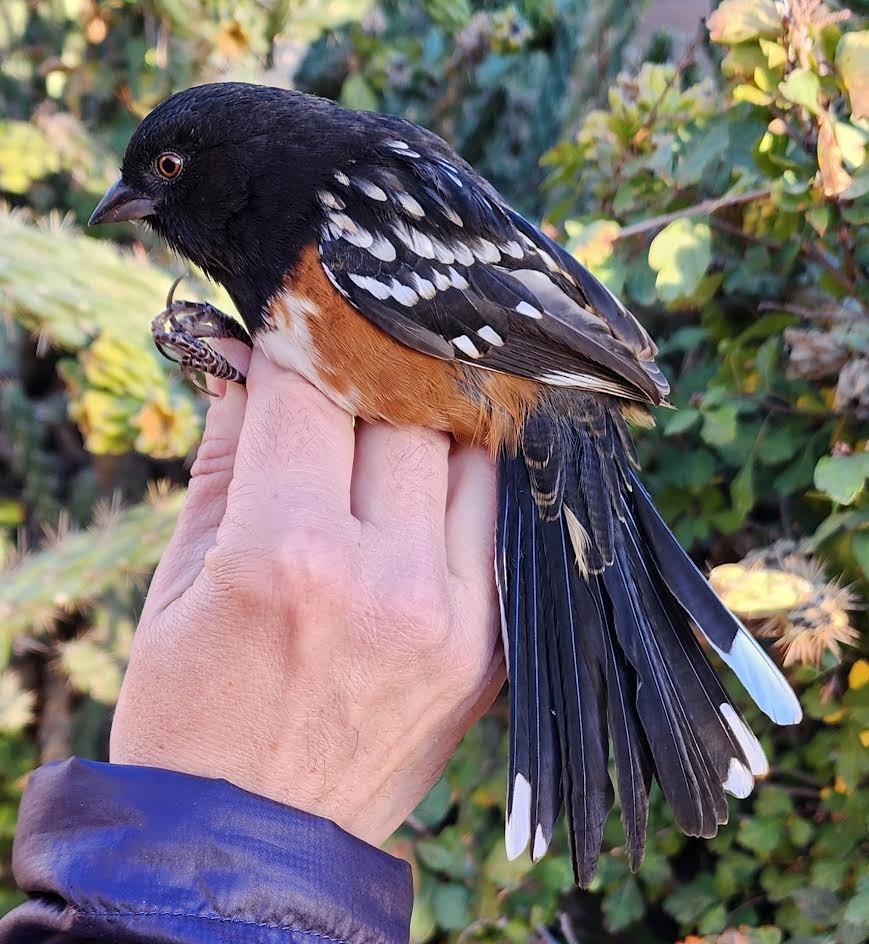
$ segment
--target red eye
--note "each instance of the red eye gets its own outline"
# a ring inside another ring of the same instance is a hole
[[[178,154],[171,152],[167,152],[160,155],[156,161],[156,169],[160,176],[167,180],[171,180],[177,177],[181,172],[183,165],[183,160]]]

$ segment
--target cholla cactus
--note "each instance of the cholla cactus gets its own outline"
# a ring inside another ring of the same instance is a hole
[[[840,659],[842,645],[854,645],[859,635],[851,625],[848,612],[855,607],[856,599],[849,589],[827,580],[820,564],[812,558],[805,548],[790,541],[780,541],[767,548],[751,552],[739,563],[722,565],[713,569],[710,581],[729,607],[740,617],[754,624],[757,634],[774,638],[776,648],[782,653],[784,665],[818,665],[825,652]]]
[[[38,413],[38,406],[27,397],[19,386],[9,383],[0,386],[0,424],[7,453],[5,457],[16,476],[22,480],[24,487],[24,497],[29,507],[33,509],[38,521],[55,523],[60,515],[59,488],[56,461],[45,447],[45,427]]]
[[[126,581],[145,576],[155,566],[173,530],[184,496],[184,491],[158,491],[147,501],[122,511],[112,510],[99,516],[91,530],[61,533],[44,550],[9,562],[0,575],[0,651],[4,641],[22,633],[46,630],[63,614],[83,609]]]
[[[32,720],[36,702],[36,694],[22,688],[17,675],[12,670],[8,669],[0,673],[0,735],[15,733],[26,727]]]
[[[88,450],[96,454],[119,454],[135,450],[159,459],[185,456],[201,436],[201,416],[192,395],[172,382],[153,351],[106,330],[76,360],[63,362],[62,372],[70,393],[70,413],[82,432]]]

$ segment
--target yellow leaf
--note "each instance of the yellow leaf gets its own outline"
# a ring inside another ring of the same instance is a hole
[[[224,55],[230,58],[236,58],[246,53],[251,45],[244,27],[235,19],[224,22],[220,25],[215,36],[215,44]]]
[[[831,713],[823,717],[823,721],[828,724],[836,724],[843,720],[846,717],[847,713],[846,709],[841,709]]]
[[[818,136],[817,153],[821,182],[824,194],[829,197],[836,197],[851,185],[852,179],[843,166],[842,152],[836,139],[835,132],[834,120],[828,112],[821,112],[820,117],[820,127]]]
[[[864,729],[859,735],[862,746],[869,748],[869,729]]]
[[[568,249],[576,258],[586,266],[592,269],[606,261],[612,255],[613,245],[619,234],[621,228],[617,222],[606,220],[598,220],[587,225],[575,224],[565,226],[570,238]]]
[[[869,682],[869,662],[865,659],[859,659],[851,668],[848,676],[849,688],[857,691]]]
[[[773,38],[781,32],[781,17],[777,12],[774,0],[723,0],[716,9],[706,20],[711,39],[715,42],[731,45],[760,37]]]
[[[734,101],[745,101],[751,104],[762,106],[768,106],[773,100],[773,96],[758,89],[755,85],[744,83],[734,87],[732,94]]]
[[[859,119],[869,116],[869,30],[847,32],[840,38],[836,51],[835,64],[850,97],[852,118]]]
[[[841,776],[836,776],[834,783],[834,791],[841,794],[849,794],[851,791],[846,782]]]
[[[709,576],[710,581],[727,606],[737,614],[748,619],[766,618],[791,611],[810,598],[813,592],[812,584],[802,577],[774,569],[751,567],[735,563],[722,565],[713,569]]]
[[[758,40],[760,47],[766,57],[770,69],[780,68],[785,66],[787,62],[787,50],[778,42],[762,38]]]

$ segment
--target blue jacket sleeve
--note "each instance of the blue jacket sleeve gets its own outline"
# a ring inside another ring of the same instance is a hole
[[[151,768],[104,764],[74,759],[38,769],[31,777],[23,799],[13,857],[14,877],[30,899],[0,920],[0,944],[71,944],[112,941],[121,944],[201,944],[206,941],[248,944],[403,944],[407,941],[412,895],[409,865],[353,837],[329,821],[248,793],[222,780],[212,780]]]

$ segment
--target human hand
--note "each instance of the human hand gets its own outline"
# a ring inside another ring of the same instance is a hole
[[[256,350],[250,360],[247,387],[209,381],[214,393],[183,513],[150,586],[113,724],[110,753],[112,762],[155,766],[229,781],[250,791],[331,819],[364,840],[379,845],[408,815],[436,779],[467,728],[488,708],[504,679],[494,579],[495,465],[481,450],[451,446],[447,436],[426,430],[358,424],[300,377],[279,369]],[[243,371],[246,348],[227,341],[226,352]]]

